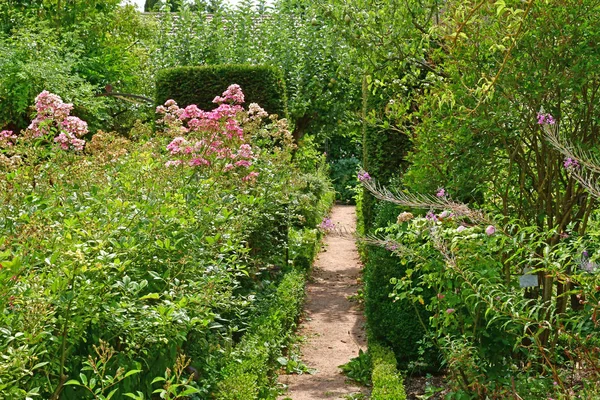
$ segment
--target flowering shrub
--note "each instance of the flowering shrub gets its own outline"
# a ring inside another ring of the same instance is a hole
[[[73,104],[67,103],[63,103],[60,97],[47,91],[43,91],[35,98],[36,116],[28,127],[26,133],[27,136],[34,139],[40,139],[50,138],[64,150],[69,150],[82,151],[86,142],[81,137],[88,133],[88,127],[86,122],[77,117],[69,115],[73,108]]]
[[[33,398],[76,400],[104,396],[124,399],[126,393],[137,393],[136,398],[150,398],[170,383],[155,381],[185,353],[197,380],[188,382],[202,398],[213,398],[224,364],[236,364],[231,351],[256,315],[257,301],[268,296],[285,274],[312,261],[318,238],[318,223],[328,209],[332,196],[323,174],[306,171],[299,173],[291,159],[291,140],[285,121],[266,116],[257,105],[246,111],[224,102],[210,116],[194,118],[208,128],[193,128],[192,117],[178,118],[186,112],[201,113],[193,108],[181,109],[170,103],[162,116],[169,121],[164,136],[126,139],[112,133],[98,132],[77,157],[70,151],[38,151],[46,146],[31,146],[31,139],[50,144],[59,130],[80,131],[83,125],[68,117],[72,106],[61,104],[56,96],[43,93],[38,100],[39,114],[25,136],[6,151],[23,155],[23,163],[0,176],[0,323],[0,399]],[[95,369],[94,345],[114,354],[100,372]],[[284,331],[269,330],[269,337],[285,342]],[[239,101],[239,92],[234,91],[222,96],[226,102]],[[296,225],[290,222],[300,213],[313,216]],[[256,181],[254,185],[241,185],[225,176]],[[251,162],[225,172],[225,165],[239,161]],[[166,162],[185,159],[179,167],[165,168]],[[0,151],[0,167],[18,160],[6,158]],[[309,195],[311,200],[300,205],[290,200]],[[196,145],[188,154],[186,149],[205,139],[206,149]],[[189,163],[201,156],[211,165]],[[172,143],[176,137],[182,137],[189,145]],[[281,347],[274,347],[268,354],[280,355]],[[13,141],[12,133],[2,132],[2,137]],[[30,155],[44,154],[30,163]],[[259,379],[271,382],[265,375]]]
[[[197,167],[207,169],[213,173],[233,171],[244,176],[242,180],[248,182],[254,182],[260,173],[251,170],[257,156],[250,141],[250,137],[244,129],[244,124],[260,122],[269,115],[261,107],[254,103],[250,104],[247,113],[240,104],[244,102],[244,95],[239,85],[234,84],[228,87],[222,96],[218,96],[212,101],[219,106],[211,111],[203,111],[194,104],[180,109],[174,100],[167,100],[164,105],[157,107],[156,112],[162,116],[157,122],[164,127],[167,134],[175,136],[166,148],[172,157],[165,165],[169,166],[186,165],[190,167]]]
[[[413,218],[406,211],[398,215],[397,222],[377,231],[383,238],[371,241],[391,251],[401,259],[401,264],[410,266],[403,275],[391,278],[395,301],[424,305],[431,315],[428,319],[421,319],[428,337],[422,344],[428,342],[441,350],[453,391],[475,395],[479,398],[494,397],[508,393],[535,396],[530,398],[568,397],[580,392],[584,398],[596,398],[596,389],[573,377],[582,375],[593,381],[599,379],[598,332],[600,325],[600,277],[597,273],[597,255],[588,250],[599,246],[588,238],[571,231],[562,235],[533,226],[526,226],[515,220],[501,226],[485,214],[450,199],[448,194],[420,195],[389,191],[371,181],[362,183],[375,197],[404,207],[429,209],[425,216]],[[555,301],[542,301],[539,297],[544,287],[539,283],[551,276],[557,284]],[[565,146],[571,149],[565,156],[591,162],[571,146]],[[512,372],[518,369],[524,374],[517,379]],[[544,115],[548,126],[553,125],[549,116]],[[570,308],[567,302],[569,294],[572,298]],[[552,245],[553,238],[561,239]]]
[[[15,141],[16,141],[17,137],[12,131],[8,130],[5,130],[0,132],[0,148],[6,147],[13,146]]]

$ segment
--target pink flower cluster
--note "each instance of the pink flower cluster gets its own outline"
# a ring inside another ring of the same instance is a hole
[[[551,114],[546,113],[538,112],[537,117],[537,123],[541,125],[553,125],[555,124],[555,120]]]
[[[240,86],[235,84],[229,86],[222,96],[217,96],[213,99],[213,103],[220,104],[226,103],[241,104],[245,102],[245,98]]]
[[[37,138],[49,135],[54,135],[54,142],[60,144],[60,147],[65,150],[72,149],[79,151],[83,150],[85,142],[81,137],[88,133],[88,127],[86,122],[77,117],[69,115],[74,105],[67,103],[63,103],[60,97],[45,90],[35,98],[37,115],[27,129],[32,137]]]
[[[368,172],[362,171],[361,170],[358,174],[358,180],[361,182],[366,182],[371,180],[372,179]]]
[[[247,143],[243,128],[236,117],[245,110],[237,103],[244,102],[244,96],[239,85],[231,85],[221,96],[217,96],[213,102],[220,103],[213,111],[205,111],[200,109],[195,105],[190,105],[184,108],[179,108],[174,100],[168,100],[164,106],[157,107],[156,112],[163,117],[157,121],[178,134],[166,147],[170,154],[178,159],[168,161],[165,166],[173,166],[186,164],[192,167],[209,167],[226,172],[234,170],[248,169],[252,166],[255,159],[255,155],[251,145]],[[258,172],[249,172],[242,180],[246,182],[254,182],[258,176]],[[261,110],[255,109],[255,113],[259,114]]]
[[[565,168],[569,170],[571,169],[575,169],[579,167],[579,164],[577,160],[569,157],[565,159],[563,164]]]
[[[12,146],[16,140],[18,138],[17,137],[12,131],[8,130],[4,130],[0,132],[0,147],[8,146]]]

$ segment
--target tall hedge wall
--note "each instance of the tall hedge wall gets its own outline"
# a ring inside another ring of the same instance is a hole
[[[215,105],[212,101],[216,94],[222,94],[230,84],[239,84],[245,95],[245,104],[256,102],[271,114],[277,114],[281,117],[287,117],[287,99],[283,74],[277,67],[249,65],[216,65],[212,66],[193,66],[169,68],[158,72],[156,84],[156,99],[158,104],[162,104],[169,99],[174,99],[180,107],[195,104],[200,108],[206,110],[214,109]]]

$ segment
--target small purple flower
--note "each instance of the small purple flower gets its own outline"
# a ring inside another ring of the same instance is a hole
[[[459,233],[463,232],[466,228],[464,225],[459,225],[461,226],[457,227],[456,232]]]
[[[455,309],[451,308],[448,308],[446,311],[447,314],[451,314],[455,312]]]
[[[537,123],[541,125],[554,125],[556,121],[555,120],[551,114],[538,112],[537,117]]]
[[[566,169],[571,170],[569,169],[574,169],[579,167],[579,164],[577,160],[569,157],[570,158],[566,158],[563,164]]]
[[[446,197],[446,193],[444,188],[439,188],[436,194],[436,196],[442,198],[442,197]]]
[[[589,254],[587,250],[585,250],[582,252],[582,256],[586,258],[590,257],[589,256]]]
[[[494,235],[496,231],[496,229],[493,225],[489,225],[485,230],[485,233],[489,236]]]
[[[437,216],[432,212],[431,211],[427,213],[425,218],[430,221],[437,222],[438,220]]]
[[[372,179],[368,173],[366,172],[359,172],[358,174],[358,178],[360,182],[370,181]]]
[[[335,229],[335,225],[331,220],[330,218],[324,218],[319,226],[323,231],[328,232],[332,231]]]
[[[449,211],[445,210],[439,216],[439,218],[443,219],[450,218],[451,218],[455,215]]]
[[[386,249],[389,251],[393,251],[391,252],[398,250],[399,248],[398,244],[394,243],[388,243],[386,245]]]

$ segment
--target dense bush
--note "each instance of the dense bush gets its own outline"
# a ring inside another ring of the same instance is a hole
[[[274,294],[264,299],[262,312],[253,322],[249,328],[248,332],[234,350],[231,358],[223,373],[223,380],[218,384],[216,398],[222,400],[271,399],[276,397],[276,393],[273,389],[273,379],[278,366],[276,362],[290,338],[300,313],[304,298],[305,273],[301,271],[293,271],[284,277]]]
[[[0,331],[3,359],[0,365],[0,399],[39,395],[45,398],[91,398],[91,392],[117,390],[115,396],[122,398],[127,391],[146,399],[155,390],[196,393],[206,396],[215,389],[222,368],[229,364],[232,350],[252,325],[274,282],[279,281],[292,267],[296,257],[314,252],[315,225],[289,226],[291,236],[268,252],[255,251],[258,244],[269,241],[273,233],[263,227],[281,223],[276,204],[288,203],[298,190],[306,193],[306,186],[297,179],[291,159],[291,136],[283,122],[224,103],[213,112],[212,126],[191,126],[186,116],[171,118],[179,108],[171,102],[162,113],[165,126],[154,138],[140,130],[140,142],[131,142],[112,134],[98,133],[78,153],[79,142],[62,147],[62,135],[68,138],[71,123],[55,125],[53,121],[61,121],[69,105],[40,96],[37,103],[38,121],[23,137],[2,131],[0,142],[1,193],[0,228]],[[211,156],[212,150],[236,153],[240,164],[231,169],[220,158]],[[231,134],[231,139],[218,148],[206,137]],[[327,209],[327,185],[322,183],[317,208]],[[289,258],[290,267],[283,268],[272,263]],[[182,148],[193,144],[194,151],[176,151],[174,141]],[[106,367],[101,372],[93,369],[99,362]],[[270,334],[280,340],[274,326]],[[189,128],[185,134],[180,130],[184,124]],[[80,125],[71,128],[80,133]]]
[[[128,127],[134,117],[140,118],[140,105],[112,97],[93,97],[109,85],[116,92],[143,94],[151,93],[152,81],[147,78],[150,73],[149,50],[147,40],[150,36],[150,25],[144,21],[132,6],[122,7],[119,1],[81,1],[59,2],[44,0],[36,0],[25,3],[11,0],[0,5],[0,64],[0,128],[9,127],[18,131],[26,127],[30,112],[29,108],[38,92],[47,89],[76,104],[75,114],[86,119],[94,131],[98,129],[117,128],[116,120]]]
[[[158,72],[156,83],[156,96],[158,104],[162,104],[169,99],[173,99],[183,106],[195,104],[202,109],[207,109],[212,106],[215,93],[220,93],[233,83],[240,85],[244,92],[247,104],[254,103],[260,104],[268,113],[277,114],[282,117],[287,116],[287,105],[285,83],[281,72],[277,67],[242,65],[218,65],[214,66],[183,67],[169,68]]]

